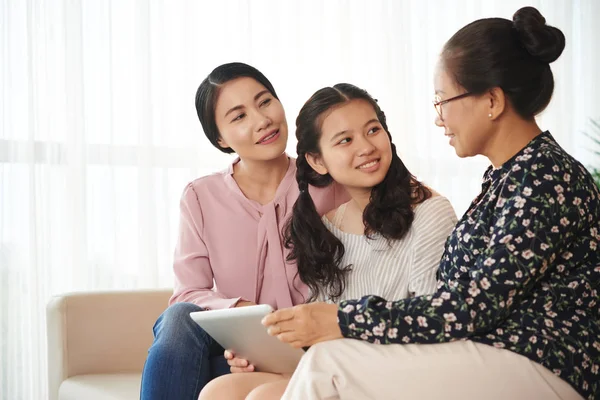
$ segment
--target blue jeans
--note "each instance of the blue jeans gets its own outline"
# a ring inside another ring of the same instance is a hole
[[[176,303],[167,308],[158,319],[153,329],[154,333],[154,341],[148,352],[148,356],[143,370],[140,396],[142,400],[156,399],[165,400],[169,399],[196,400],[201,390],[210,380],[230,372],[227,362],[223,355],[224,349],[190,318],[190,312],[201,311],[199,306],[189,303]]]

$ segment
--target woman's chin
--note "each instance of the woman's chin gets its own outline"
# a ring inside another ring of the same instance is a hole
[[[257,158],[258,158],[264,161],[269,161],[274,160],[281,156],[281,155],[285,153],[286,147],[286,143],[282,141],[280,144],[275,145],[271,145],[267,148],[260,150],[260,154],[257,154]]]
[[[456,146],[455,144],[454,148],[456,155],[460,158],[466,158],[472,156],[472,154],[470,154],[459,146]]]

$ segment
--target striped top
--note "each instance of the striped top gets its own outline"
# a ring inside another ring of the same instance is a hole
[[[347,276],[345,290],[338,301],[361,298],[366,295],[376,295],[391,301],[435,292],[437,283],[436,275],[446,240],[458,220],[452,206],[445,197],[435,196],[418,205],[415,209],[414,220],[407,234],[400,240],[388,241],[377,233],[371,241],[364,235],[347,233],[340,230],[347,203],[338,208],[331,222],[325,215],[322,219],[327,228],[341,241],[345,248],[345,253],[341,261],[341,266],[352,265],[352,270]]]

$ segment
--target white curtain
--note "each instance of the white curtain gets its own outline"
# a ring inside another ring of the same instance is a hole
[[[303,1],[31,0],[0,0],[0,70],[1,82],[0,133],[0,399],[41,399],[46,397],[45,304],[53,293],[99,289],[169,287],[172,283],[171,258],[177,232],[179,195],[188,180],[224,168],[231,159],[210,146],[201,131],[193,103],[196,87],[215,66],[228,61],[246,61],[263,71],[274,85],[286,109],[291,132],[297,112],[305,100],[320,87],[346,81],[368,89],[388,115],[390,129],[403,160],[417,176],[451,199],[459,215],[479,189],[481,175],[488,164],[484,158],[459,160],[433,121],[432,77],[438,51],[453,32],[474,19],[492,16],[509,17],[524,4],[538,7],[550,23],[562,29],[567,38],[567,49],[555,65],[556,89],[553,103],[540,119],[541,126],[550,129],[561,144],[580,160],[593,162],[580,131],[588,129],[588,117],[600,117],[600,27],[600,2],[593,0],[477,1],[378,1]],[[292,137],[288,149],[294,155],[295,142]]]

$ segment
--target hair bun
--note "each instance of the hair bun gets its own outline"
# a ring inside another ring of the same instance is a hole
[[[562,53],[565,46],[565,37],[560,29],[546,25],[546,20],[536,8],[530,7],[523,7],[516,12],[513,17],[513,26],[518,33],[521,41],[526,50],[534,57],[545,63],[553,63]]]

